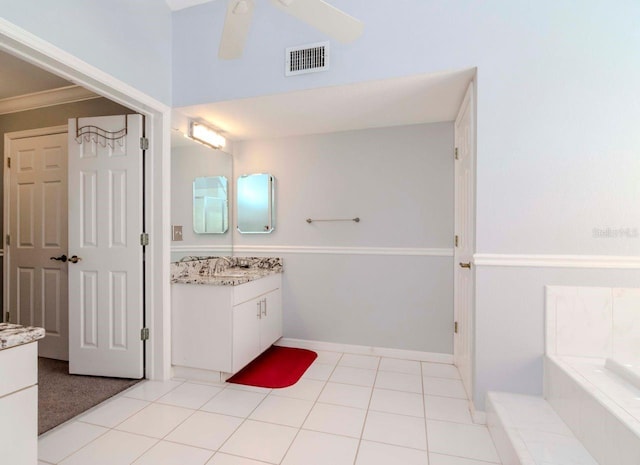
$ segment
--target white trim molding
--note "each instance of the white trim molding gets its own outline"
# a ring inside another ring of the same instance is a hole
[[[100,96],[89,90],[76,85],[73,85],[64,87],[7,98],[0,99],[0,115],[30,110],[52,106],[99,98]]]
[[[384,255],[407,256],[428,256],[453,257],[453,249],[445,248],[410,248],[388,247],[338,247],[316,246],[286,246],[280,245],[272,246],[234,245],[233,250],[239,253],[257,253],[280,254],[320,254],[343,255]]]
[[[528,267],[547,267],[607,269],[640,269],[640,256],[620,256],[598,255],[545,255],[531,254],[527,255],[523,254],[474,254],[474,262],[476,266]]]
[[[288,338],[281,338],[274,345],[285,347],[302,348],[312,350],[316,350],[338,352],[362,355],[379,356],[399,359],[449,364],[453,364],[453,354],[435,353],[409,350],[355,345],[307,340]]]
[[[232,254],[233,250],[233,245],[217,245],[171,245],[171,253],[187,253],[202,256],[213,254],[218,254],[221,252],[225,253]]]

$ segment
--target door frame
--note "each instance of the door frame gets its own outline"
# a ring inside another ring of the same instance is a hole
[[[477,70],[465,91],[466,92],[456,115],[456,123],[468,99],[471,106],[471,149],[469,155],[472,167],[471,173],[472,177],[471,182],[472,186],[471,193],[472,199],[470,206],[474,220],[473,229],[470,239],[472,248],[470,277],[472,285],[471,296],[471,307],[467,316],[467,322],[468,328],[466,329],[467,341],[470,352],[469,357],[470,383],[468,395],[474,421],[482,423],[481,418],[476,418],[475,405],[473,399],[475,384],[475,323],[476,281],[475,264],[473,258],[476,251],[476,236],[477,226],[476,213],[477,191]],[[454,243],[453,264],[454,274],[457,270],[458,264],[455,260],[455,245]],[[454,172],[454,198],[457,191],[457,179]],[[454,342],[453,360],[455,365],[457,358],[455,351],[456,347]],[[454,307],[453,318],[454,326],[458,313]],[[455,132],[456,125],[454,121],[454,148],[457,140]],[[454,296],[457,291],[455,286],[456,280],[454,275]],[[459,206],[454,204],[455,215]]]
[[[169,379],[171,374],[170,343],[170,252],[169,241],[170,219],[170,143],[171,111],[170,107],[29,32],[0,17],[0,50],[11,54],[27,62],[59,76],[145,116],[146,122],[146,136],[150,141],[146,159],[147,165],[144,177],[145,220],[146,231],[150,236],[150,245],[146,248],[145,265],[145,279],[146,299],[144,312],[147,326],[150,330],[150,339],[145,341],[146,365],[145,377],[149,379]]]

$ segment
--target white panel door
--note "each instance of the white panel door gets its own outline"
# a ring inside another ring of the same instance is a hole
[[[140,145],[143,121],[141,115],[129,115],[73,119],[69,120],[69,327],[70,334],[69,365],[70,373],[113,377],[142,378],[144,374],[143,361],[143,343],[139,337],[143,323],[143,248],[140,244],[140,235],[143,230],[142,152]],[[81,131],[93,130],[100,134],[76,137],[76,122]]]
[[[11,162],[9,169],[9,241],[7,257],[8,263],[8,298],[11,321],[19,324],[45,327],[46,337],[40,341],[38,347],[40,356],[63,360],[68,360],[68,308],[67,265],[61,260],[51,260],[67,254],[67,132],[11,140],[9,154]]]
[[[455,321],[454,344],[454,362],[460,371],[462,380],[468,395],[472,397],[473,342],[475,271],[473,264],[475,224],[474,207],[475,202],[474,171],[474,115],[473,82],[468,89],[455,122],[455,138],[456,156],[454,168],[455,178],[455,211],[454,286],[454,317]]]

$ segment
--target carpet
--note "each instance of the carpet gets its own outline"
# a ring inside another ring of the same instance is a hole
[[[296,383],[315,359],[317,358],[317,354],[311,350],[274,346],[271,347],[236,374],[227,380],[227,382],[252,386],[268,388],[282,388],[290,386]]]
[[[41,434],[85,411],[105,400],[137,383],[141,380],[73,375],[68,374],[68,362],[38,357],[38,434]]]

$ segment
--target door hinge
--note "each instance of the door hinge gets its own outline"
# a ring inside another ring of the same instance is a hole
[[[456,333],[457,335],[458,331],[458,322],[456,322],[458,321],[454,322],[454,333]]]
[[[7,160],[7,167],[10,168],[11,166],[11,157],[8,157]]]
[[[5,322],[9,323],[10,321],[10,317],[11,315],[9,311],[7,311],[6,314],[5,318]]]
[[[458,247],[459,245],[459,237],[460,236],[456,235],[454,237],[454,243],[455,247]]]
[[[149,139],[145,137],[141,137],[140,140],[140,148],[143,150],[148,150],[149,148]]]
[[[6,236],[6,245],[10,245],[10,236],[8,233]]]
[[[149,234],[147,233],[141,233],[140,238],[140,244],[143,246],[148,246],[149,244]]]
[[[150,336],[150,333],[149,328],[142,328],[140,337],[142,341],[144,341],[149,340]]]
[[[456,160],[460,159],[459,158],[458,148],[456,147],[454,151],[455,157]]]

